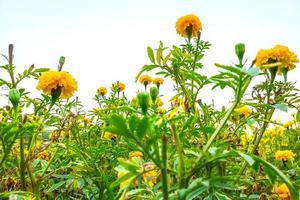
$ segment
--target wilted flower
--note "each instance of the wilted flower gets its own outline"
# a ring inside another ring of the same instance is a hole
[[[48,160],[47,161],[49,160],[49,153],[48,153],[44,151],[39,153],[38,153],[35,158],[38,159]]]

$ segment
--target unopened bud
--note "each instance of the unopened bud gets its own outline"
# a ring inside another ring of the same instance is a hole
[[[148,109],[149,105],[150,98],[148,93],[144,92],[140,92],[137,96],[138,98],[139,106],[141,107],[143,114],[146,114]]]
[[[245,52],[245,44],[241,43],[239,43],[235,45],[235,52],[240,62],[241,63],[242,63],[244,54]]]
[[[9,94],[9,99],[15,109],[18,105],[20,100],[20,98],[21,96],[19,91],[15,88],[11,88],[13,89],[10,89]]]

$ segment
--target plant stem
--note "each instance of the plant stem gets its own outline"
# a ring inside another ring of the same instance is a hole
[[[162,158],[163,162],[161,170],[162,178],[163,197],[164,200],[168,200],[169,199],[168,190],[168,186],[167,169],[167,139],[166,135],[163,135],[162,138]]]
[[[256,139],[253,148],[247,153],[251,153],[254,154],[256,151],[262,138],[265,131],[268,126],[269,123],[272,117],[275,110],[275,108],[267,108],[264,115],[263,124],[262,128],[259,133],[257,138]],[[266,103],[269,104],[270,102],[271,88],[272,90],[271,85],[268,85],[267,90],[267,98]],[[238,175],[242,175],[244,172],[247,166],[247,162],[244,162],[238,174]],[[269,84],[272,84],[272,80],[271,83]]]
[[[177,154],[179,159],[178,174],[179,184],[180,188],[182,188],[186,187],[184,177],[185,166],[184,164],[183,149],[182,144],[180,140],[179,136],[176,132],[175,125],[171,125],[171,131],[173,135],[175,143]]]
[[[24,192],[26,190],[26,186],[25,173],[25,166],[24,149],[23,133],[21,131],[20,138],[20,174],[21,184],[21,188]]]

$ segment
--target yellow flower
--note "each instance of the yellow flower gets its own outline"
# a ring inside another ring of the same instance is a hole
[[[245,147],[252,141],[253,137],[254,136],[247,134],[245,134],[240,137],[240,142],[243,147]]]
[[[107,89],[106,88],[101,86],[101,87],[98,88],[97,93],[101,95],[105,95],[107,93]]]
[[[165,108],[161,107],[159,107],[158,110],[159,114],[165,114],[167,112]]]
[[[38,159],[48,160],[47,161],[49,160],[49,154],[47,152],[43,151],[43,152],[38,153],[35,158]]]
[[[83,123],[85,124],[89,124],[92,120],[89,118],[85,116],[84,116],[82,120]]]
[[[155,103],[158,107],[159,105],[159,107],[164,105],[164,103],[160,97],[157,97]]]
[[[131,152],[129,155],[129,159],[132,160],[134,158],[142,158],[143,157],[143,153],[139,151],[133,151],[135,152]]]
[[[162,85],[164,83],[164,79],[160,77],[157,77],[153,79],[153,84],[160,85]]]
[[[276,187],[275,191],[277,194],[279,198],[279,200],[291,200],[290,192],[289,191],[288,186],[287,188],[286,184],[281,184],[280,186]]]
[[[188,37],[189,35],[195,37],[197,36],[198,32],[200,32],[202,29],[202,24],[198,17],[196,15],[190,14],[188,15],[186,15],[179,18],[176,23],[176,32],[183,37]]]
[[[151,83],[152,81],[152,80],[151,76],[150,76],[146,74],[145,75],[141,75],[139,78],[139,82],[142,84],[147,85]]]
[[[157,170],[150,170],[152,171],[145,172],[143,175],[143,179],[147,184],[148,185],[152,188],[157,182],[157,181],[159,174]]]
[[[245,116],[246,117],[250,116],[252,112],[250,108],[248,106],[244,106],[242,107],[241,107],[235,110],[239,113],[239,114]]]
[[[38,82],[37,89],[42,91],[48,95],[51,95],[52,91],[57,89],[61,89],[61,92],[60,97],[64,99],[66,99],[72,97],[74,93],[77,89],[77,83],[75,79],[67,72],[61,71],[62,72],[57,71],[53,71],[51,70],[46,72],[45,72],[39,77]]]
[[[295,122],[295,120],[291,120],[286,122],[282,125],[286,128],[290,128]]]
[[[107,131],[105,132],[103,137],[106,139],[115,139],[117,136],[114,134],[110,132]]]
[[[121,91],[125,90],[126,85],[124,83],[117,81],[117,83],[113,84],[113,89],[117,90],[117,92],[121,92]]]
[[[261,67],[265,65],[274,63],[278,62],[278,68],[277,73],[280,75],[282,72],[283,68],[286,68],[287,70],[291,70],[295,68],[297,66],[294,64],[300,61],[297,59],[297,55],[294,52],[290,51],[288,47],[281,45],[277,45],[270,49],[263,49],[259,51],[258,52],[256,56],[256,66]]]
[[[157,182],[158,177],[159,175],[159,171],[155,169],[155,165],[153,163],[149,162],[148,163],[144,163],[143,168],[144,170],[143,179],[146,183],[148,186],[153,187]]]
[[[295,156],[295,154],[291,151],[287,150],[283,150],[283,151],[280,150],[276,152],[275,155],[275,159],[278,160],[287,161],[294,158]]]

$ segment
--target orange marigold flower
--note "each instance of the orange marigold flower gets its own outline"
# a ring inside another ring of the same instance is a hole
[[[196,15],[190,14],[188,15],[186,15],[179,18],[176,23],[176,32],[183,37],[189,37],[189,35],[195,37],[197,36],[198,32],[200,32],[202,29],[202,24],[198,17]]]
[[[277,194],[280,200],[291,200],[291,198],[289,190],[286,184],[281,184],[280,186],[276,187],[275,191]]]
[[[162,85],[164,83],[164,79],[160,77],[157,77],[153,79],[153,84]]]
[[[243,106],[235,110],[239,113],[239,114],[244,116],[247,117],[251,115],[252,111],[248,106]]]
[[[98,88],[97,91],[98,94],[103,95],[107,94],[107,90],[106,87],[102,87],[102,86]]]
[[[278,63],[278,68],[277,72],[280,76],[281,74],[283,69],[286,68],[287,70],[291,70],[295,68],[296,67],[295,63],[299,62],[297,56],[294,52],[290,51],[288,47],[281,45],[277,45],[270,49],[263,49],[259,51],[258,52],[256,56],[256,63],[255,61],[256,66],[263,68],[264,65],[266,65],[279,62]]]
[[[280,150],[276,152],[275,155],[275,159],[278,160],[287,161],[292,159],[296,156],[295,155],[292,151],[287,150],[283,150],[283,151]]]
[[[50,71],[45,72],[39,77],[38,82],[37,89],[42,91],[48,95],[51,95],[52,91],[57,89],[61,89],[61,92],[60,97],[64,99],[66,99],[72,97],[74,93],[77,89],[77,83],[75,79],[67,72],[61,71],[54,71],[50,70]]]
[[[126,85],[124,83],[117,81],[117,83],[113,84],[113,89],[117,90],[117,92],[121,92],[121,91],[125,90]]]
[[[143,157],[143,153],[139,151],[134,151],[129,154],[129,158],[130,160],[134,158],[142,158]]]
[[[146,74],[145,75],[141,75],[139,78],[139,82],[142,84],[147,85],[151,83],[152,81],[152,80],[151,76],[150,76]]]
[[[39,159],[42,160],[40,159],[47,160],[48,162],[49,158],[49,153],[48,153],[44,151],[39,153],[38,153],[35,158],[38,159]]]

